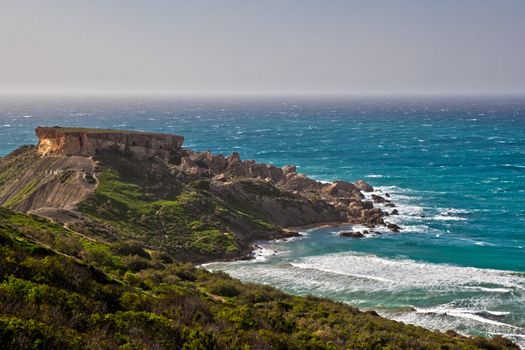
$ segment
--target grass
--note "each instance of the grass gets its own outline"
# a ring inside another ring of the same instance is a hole
[[[106,168],[98,175],[99,186],[92,197],[80,204],[79,209],[92,218],[114,227],[125,236],[132,238],[138,237],[156,246],[170,246],[199,253],[215,255],[234,252],[238,250],[233,234],[223,234],[227,228],[218,225],[216,220],[203,221],[206,217],[213,218],[216,210],[221,210],[215,202],[193,190],[184,191],[172,199],[156,199],[154,195],[146,192],[142,187],[135,183],[123,180],[116,171]]]

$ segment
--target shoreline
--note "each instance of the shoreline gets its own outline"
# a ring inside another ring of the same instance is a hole
[[[487,331],[483,327],[477,328],[467,328],[463,330],[459,330],[454,327],[439,328],[419,323],[416,321],[408,321],[402,318],[403,315],[396,315],[387,311],[406,311],[407,313],[424,314],[426,307],[420,306],[408,305],[404,307],[394,308],[375,306],[369,306],[361,307],[357,304],[350,301],[338,299],[330,296],[314,293],[312,295],[320,298],[343,303],[357,309],[360,312],[369,314],[386,319],[419,327],[432,331],[447,332],[453,332],[458,334],[463,337],[473,337],[477,331],[482,332]],[[309,295],[309,292],[294,292],[279,284],[273,284],[271,278],[269,281],[259,280],[247,280],[241,276],[237,276],[234,272],[238,269],[242,270],[244,266],[251,266],[242,264],[242,260],[239,259],[231,261],[220,261],[203,264],[198,266],[212,272],[221,271],[240,281],[265,285],[270,285],[284,292],[299,296]],[[487,313],[495,316],[499,316],[495,310],[494,312],[481,310],[471,312],[467,311],[463,312],[459,309],[459,314],[455,314],[455,310],[452,307],[449,316],[456,317],[461,320],[474,320],[478,317],[485,318],[481,313]],[[294,227],[294,229],[308,229],[338,227],[346,225],[343,223],[323,223],[318,225],[307,225],[299,227]],[[487,320],[478,320],[482,323],[493,324],[499,326],[519,329],[519,327],[510,323],[501,323],[489,317]],[[222,267],[218,266],[209,270],[208,265],[212,265],[216,263],[231,263],[236,261],[240,263],[239,267],[230,270],[225,267],[231,264],[226,264]],[[277,266],[270,261],[278,254],[260,255],[262,265],[267,264],[273,266]],[[476,270],[485,270],[503,274],[506,273],[513,274],[516,272],[509,270],[501,270],[472,267]],[[523,337],[519,334],[515,334],[505,333],[503,336],[507,339],[511,339],[516,343],[515,337]],[[427,314],[431,314],[440,315],[440,311],[432,311],[438,306],[428,306]],[[416,264],[432,264],[437,268],[442,264],[427,262],[415,261]],[[469,266],[447,266],[454,269],[469,269]],[[489,338],[500,333],[483,333],[483,336]],[[521,349],[525,349],[525,343],[517,342]],[[260,240],[261,243],[270,242],[273,240]],[[376,258],[385,259],[389,259],[387,257],[375,256]],[[260,246],[255,249],[263,249],[266,247]],[[258,256],[249,260],[254,260],[260,258]],[[406,269],[406,273],[410,273],[411,269]],[[285,239],[282,244],[287,244]],[[445,311],[442,315],[448,315]],[[367,254],[366,258],[372,257]],[[265,262],[268,258],[269,262]]]

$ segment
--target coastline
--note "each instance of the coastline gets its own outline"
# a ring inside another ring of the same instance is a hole
[[[444,302],[432,304],[433,293],[428,294],[429,304],[405,303],[412,297],[419,299],[416,285],[409,287],[413,283],[425,285],[431,283],[436,288],[466,290],[471,292],[478,288],[469,283],[478,283],[482,286],[487,277],[498,286],[480,288],[479,293],[495,293],[500,296],[507,295],[518,287],[504,286],[514,273],[510,271],[483,269],[428,263],[406,259],[392,259],[371,254],[362,254],[357,251],[342,251],[333,254],[308,256],[281,254],[286,248],[286,240],[278,242],[275,246],[269,241],[261,241],[256,263],[239,261],[215,262],[219,265],[208,267],[216,263],[203,264],[203,268],[213,271],[222,271],[233,277],[245,282],[268,285],[298,296],[312,295],[344,303],[366,313],[376,314],[384,318],[425,328],[432,331],[449,332],[457,332],[463,336],[470,337],[480,333],[487,337],[500,334],[518,343],[522,349],[525,345],[521,340],[525,334],[520,332],[521,328],[501,319],[512,313],[490,308],[486,309],[474,307],[470,308],[452,305],[446,306],[439,306]],[[385,283],[386,290],[383,297],[387,300],[393,297],[406,301],[397,306],[388,306],[379,301],[377,293],[383,293],[377,286]],[[478,323],[479,328],[466,328],[459,331],[453,322],[462,322],[467,324]],[[354,282],[370,279],[370,289],[357,287]],[[402,287],[399,291],[391,290],[390,282],[397,286],[392,280],[397,280]],[[337,227],[341,225],[321,225],[313,227],[309,224],[308,229]],[[367,302],[383,306],[360,306],[367,298],[373,298]],[[346,299],[345,290],[354,298],[360,299],[358,303]],[[316,243],[314,234],[313,239],[300,246],[309,247]],[[507,331],[490,331],[495,327],[504,327]],[[327,280],[328,276],[338,279],[337,285],[332,285],[336,280]],[[291,250],[292,254],[299,252],[304,248]],[[379,276],[375,272],[385,270],[385,274]],[[517,275],[513,280],[517,284],[519,279]],[[326,233],[317,233],[318,238]],[[354,257],[347,262],[346,257]],[[355,296],[363,292],[363,297]],[[443,318],[442,324],[436,321]],[[303,280],[306,284],[298,284]],[[307,291],[312,286],[312,292]],[[392,277],[387,276],[392,273]]]

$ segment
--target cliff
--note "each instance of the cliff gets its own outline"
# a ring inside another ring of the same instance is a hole
[[[163,249],[177,255],[179,260],[198,262],[241,257],[251,252],[254,241],[286,236],[291,234],[282,228],[329,223],[355,223],[371,228],[385,226],[393,231],[400,229],[385,221],[387,206],[377,207],[362,194],[374,190],[363,181],[322,183],[297,172],[294,166],[281,167],[242,159],[238,153],[227,156],[181,149],[183,140],[181,136],[127,131],[50,127],[35,129],[39,139],[38,146],[23,147],[0,160],[0,206],[46,217],[69,226],[88,236],[111,241],[138,237],[152,248]],[[377,203],[389,202],[386,198],[377,197]]]
[[[181,136],[166,134],[148,133],[128,131],[76,128],[47,127],[39,127],[35,130],[39,140],[37,148],[38,155],[47,156],[94,156],[99,152],[103,150],[110,150],[123,152],[127,152],[140,159],[147,157],[156,156],[167,159],[178,153],[182,145],[184,138]]]

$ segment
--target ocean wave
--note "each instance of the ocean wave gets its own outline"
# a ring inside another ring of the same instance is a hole
[[[453,305],[445,304],[436,307],[428,308],[415,308],[415,311],[404,311],[392,312],[388,310],[382,310],[378,312],[382,316],[403,322],[419,325],[429,329],[444,331],[450,329],[454,329],[465,335],[469,335],[469,330],[476,330],[475,334],[483,333],[490,336],[501,335],[514,341],[523,348],[525,345],[525,329],[500,320],[498,319],[506,317],[511,313],[478,309],[458,308]]]
[[[456,308],[448,306],[439,306],[439,307],[416,309],[416,313],[437,314],[451,316],[459,318],[464,318],[482,323],[506,327],[514,329],[519,329],[519,327],[501,322],[489,319],[479,315],[484,313],[497,315],[495,311],[484,311],[462,308]],[[505,313],[502,313],[503,316]]]
[[[375,287],[381,289],[398,290],[403,289],[424,288],[428,290],[445,291],[451,290],[456,291],[463,289],[467,290],[472,287],[487,288],[486,292],[500,292],[502,288],[518,291],[525,291],[525,278],[513,275],[509,272],[505,271],[485,269],[419,262],[408,259],[387,259],[372,255],[364,255],[346,252],[327,255],[306,257],[292,263],[296,268],[311,269],[341,275],[351,276],[355,275],[366,276],[374,281],[382,280],[388,283],[379,287],[376,283]],[[487,287],[490,283],[491,287]]]
[[[366,308],[375,309],[383,316],[400,321],[440,330],[454,329],[464,333],[474,330],[487,334],[525,334],[525,329],[512,324],[521,316],[515,306],[525,303],[525,277],[509,271],[486,269],[420,262],[405,258],[385,258],[374,255],[346,252],[304,257],[295,257],[286,253],[277,253],[271,249],[262,251],[260,261],[223,264],[221,268],[237,278],[250,281],[267,284],[298,294],[312,294],[335,299]],[[444,299],[452,301],[443,303]]]

